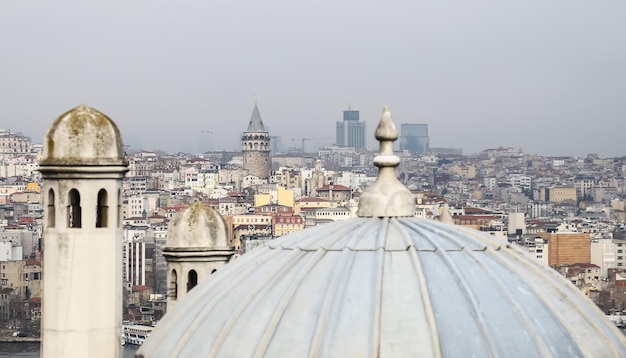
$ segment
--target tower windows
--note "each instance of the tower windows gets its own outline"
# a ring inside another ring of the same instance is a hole
[[[74,189],[69,191],[68,200],[69,204],[67,207],[67,226],[70,228],[81,228],[81,218],[80,195],[78,190]]]
[[[99,228],[108,227],[108,197],[107,193],[105,189],[101,189],[98,193],[97,201],[96,214],[96,227]]]
[[[169,288],[169,297],[173,300],[177,300],[178,296],[177,287],[177,274],[176,270],[172,270],[170,279]]]
[[[55,197],[53,189],[50,189],[48,193],[47,212],[47,217],[48,227],[50,228],[54,228],[55,226]]]
[[[194,270],[190,270],[188,274],[187,289],[187,293],[197,285],[198,279],[197,272]]]

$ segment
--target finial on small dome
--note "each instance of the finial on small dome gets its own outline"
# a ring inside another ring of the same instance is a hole
[[[449,205],[447,203],[442,206],[440,215],[439,216],[438,221],[451,224],[454,224],[454,220],[450,213],[449,209]]]
[[[393,122],[390,111],[388,106],[384,106],[383,115],[375,132],[375,136],[380,142],[380,153],[374,159],[374,163],[379,169],[379,175],[375,182],[364,191],[360,198],[358,213],[358,217],[387,217],[414,216],[415,204],[413,194],[397,179],[395,169],[400,163],[400,158],[393,154],[393,143],[398,137],[398,132]]]

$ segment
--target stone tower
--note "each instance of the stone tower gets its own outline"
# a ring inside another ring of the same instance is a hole
[[[255,103],[249,124],[247,129],[244,133],[242,139],[243,167],[247,170],[249,174],[254,175],[262,179],[268,179],[270,171],[270,138],[269,133],[265,130],[258,108],[257,103]]]
[[[128,169],[124,156],[123,145],[119,130],[113,121],[95,109],[82,105],[60,116],[49,129],[44,139],[44,150],[39,169],[44,179],[45,229],[43,240],[43,292],[41,357],[119,357],[121,353],[120,347],[122,308],[122,259],[121,194],[122,180]]]
[[[175,215],[168,228],[168,234],[165,246],[162,251],[168,265],[167,279],[168,285],[168,311],[172,310],[179,300],[201,281],[207,278],[217,270],[230,261],[234,253],[234,247],[229,244],[225,222],[221,215],[216,211],[204,204],[197,202]]]

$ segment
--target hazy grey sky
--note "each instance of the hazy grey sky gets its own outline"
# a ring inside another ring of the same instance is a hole
[[[120,126],[125,142],[135,148],[193,151],[239,147],[239,135],[246,127],[257,95],[260,112],[272,135],[282,136],[284,145],[298,143],[301,137],[334,137],[335,125],[350,102],[368,124],[368,145],[374,145],[373,132],[385,104],[390,105],[395,123],[428,123],[432,147],[462,147],[466,155],[497,146],[521,147],[525,152],[548,155],[583,155],[593,152],[605,157],[626,155],[626,2],[621,0],[523,0],[375,1],[354,0],[178,1],[133,0],[67,1],[0,1],[0,127],[22,132],[40,143],[51,121],[67,110],[84,102],[107,114]]]

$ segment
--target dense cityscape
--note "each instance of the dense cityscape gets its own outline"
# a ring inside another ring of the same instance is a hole
[[[371,164],[377,152],[365,146],[365,122],[359,120],[359,110],[344,110],[343,120],[337,121],[335,145],[323,147],[312,153],[295,147],[286,152],[278,145],[281,141],[266,130],[256,103],[247,128],[243,133],[241,151],[192,154],[127,149],[129,171],[123,180],[124,302],[124,322],[151,326],[163,316],[172,289],[167,280],[168,263],[163,254],[168,235],[168,224],[175,214],[199,201],[218,211],[226,220],[229,244],[234,248],[233,260],[269,240],[311,227],[355,217],[360,195],[376,178],[376,169]],[[427,220],[439,220],[445,212],[450,214],[454,223],[479,230],[519,246],[564,276],[589,297],[608,315],[618,315],[626,309],[626,231],[625,190],[626,158],[601,158],[593,154],[583,157],[547,157],[526,154],[515,148],[492,148],[473,155],[462,155],[459,148],[429,148],[428,124],[400,124],[400,139],[395,153],[402,159],[397,176],[415,195],[415,217]],[[39,335],[42,288],[41,256],[43,227],[42,179],[37,167],[43,147],[26,136],[6,130],[0,131],[1,178],[0,195],[0,218],[2,237],[0,244],[0,323],[5,335],[18,332],[20,336],[35,337]]]

